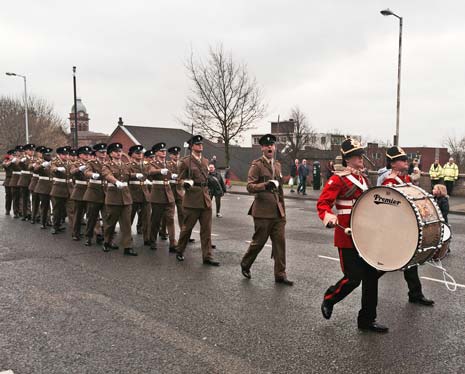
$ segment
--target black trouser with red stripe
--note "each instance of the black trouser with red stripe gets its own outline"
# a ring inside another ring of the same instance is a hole
[[[333,305],[344,299],[348,295],[362,283],[362,293],[361,308],[358,315],[358,324],[364,324],[372,322],[376,319],[376,313],[378,294],[378,278],[384,274],[367,264],[358,254],[355,248],[339,248],[339,253],[341,268],[345,276],[326,291],[324,298],[325,301]]]

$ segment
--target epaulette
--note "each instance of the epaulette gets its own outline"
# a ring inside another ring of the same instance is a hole
[[[251,166],[255,166],[260,163],[263,163],[263,161],[261,157],[257,159],[256,159],[251,162]]]

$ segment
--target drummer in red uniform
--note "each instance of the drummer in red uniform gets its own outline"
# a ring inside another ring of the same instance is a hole
[[[336,284],[328,288],[325,294],[321,309],[324,318],[330,319],[335,304],[342,300],[362,283],[362,293],[361,308],[358,315],[358,329],[382,333],[387,332],[388,328],[376,322],[376,311],[378,295],[378,279],[382,274],[365,262],[358,254],[350,235],[346,234],[344,228],[349,227],[352,207],[357,198],[368,188],[368,181],[362,173],[363,167],[363,157],[364,151],[360,143],[353,139],[347,138],[341,145],[344,170],[336,171],[326,184],[317,203],[318,215],[326,227],[335,228],[334,245],[338,248],[341,268],[344,275]],[[336,209],[336,215],[332,210],[334,205]]]
[[[387,170],[384,175],[384,180],[378,180],[378,184],[383,185],[394,185],[406,183],[411,183],[410,177],[407,173],[408,169],[408,157],[404,150],[398,146],[393,146],[386,151],[386,164]],[[426,298],[422,292],[422,286],[418,274],[418,266],[414,266],[404,271],[404,277],[407,283],[409,291],[408,294],[410,303],[413,303],[426,306],[434,306],[434,301]]]

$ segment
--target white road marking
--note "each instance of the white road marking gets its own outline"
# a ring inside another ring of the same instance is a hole
[[[265,247],[272,247],[272,245],[270,244],[265,244]],[[250,241],[244,241],[249,244],[252,242]]]
[[[330,260],[337,261],[339,262],[340,261],[339,258],[330,257],[321,255],[318,255],[318,257]]]
[[[11,370],[6,370],[8,371],[1,371],[0,374],[13,374],[15,373]]]
[[[198,234],[200,234],[200,231],[194,230],[191,231]],[[211,236],[219,236],[219,234],[217,234],[211,233]]]
[[[437,282],[454,286],[454,283],[450,282],[445,282],[447,281],[432,278],[421,276],[420,278],[428,280],[435,282]],[[458,287],[463,288],[465,288],[465,285],[460,284],[456,283],[455,285]]]

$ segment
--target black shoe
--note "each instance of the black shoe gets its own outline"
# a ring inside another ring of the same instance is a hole
[[[412,303],[421,305],[426,306],[432,306],[434,305],[434,301],[429,299],[426,299],[423,295],[419,297],[409,297],[409,302]]]
[[[333,305],[328,302],[329,301],[324,300],[322,303],[321,307],[321,311],[324,318],[329,320],[331,317],[333,310]]]
[[[181,262],[184,261],[184,257],[181,253],[177,253],[176,256],[177,261]]]
[[[36,220],[35,219],[31,219],[30,222],[31,224],[35,224],[36,222]]]
[[[189,238],[188,242],[191,243],[195,242],[195,239],[193,238]]]
[[[124,251],[124,255],[129,256],[138,256],[137,252],[135,252],[133,248],[125,248]]]
[[[58,234],[59,231],[57,230],[59,229],[53,228],[52,227],[51,234],[54,235]]]
[[[5,215],[9,216],[10,214],[11,213],[7,211],[6,213],[5,211]]]
[[[278,283],[283,284],[289,286],[293,286],[294,284],[294,282],[286,278],[275,278],[275,282]]]
[[[47,226],[46,225],[42,225],[41,224],[40,229],[47,229]]]
[[[111,250],[110,246],[111,245],[107,243],[103,243],[103,251],[105,252],[109,252]]]
[[[25,216],[21,218],[21,221],[26,221],[27,219],[27,217]]]
[[[148,241],[144,241],[144,246],[149,246],[153,243],[149,240]]]
[[[242,265],[241,266],[241,272],[244,277],[248,279],[251,279],[251,274],[250,269],[248,269]]]
[[[176,247],[174,246],[170,246],[169,249],[169,253],[176,253]]]
[[[168,236],[164,234],[160,234],[160,239],[164,241],[166,241],[168,238]]]
[[[74,241],[80,241],[80,237],[78,236],[74,236],[73,234],[72,239]]]
[[[220,266],[220,263],[219,262],[212,259],[205,259],[207,260],[203,260],[203,264],[205,265],[214,266]]]
[[[155,242],[151,242],[150,245],[150,250],[154,251],[157,250],[157,246]]]
[[[112,243],[110,243],[109,246],[110,249],[113,250],[118,250],[119,248],[116,244]]]
[[[291,193],[295,193],[295,190],[291,189],[290,191]]]
[[[60,227],[56,230],[59,232],[63,232],[67,229],[64,227]]]
[[[14,214],[13,218],[16,219],[18,219],[20,216],[18,214]]]
[[[103,235],[97,235],[96,238],[96,243],[98,244],[102,244],[104,242],[104,238]]]
[[[217,245],[212,244],[211,243],[211,248],[214,249],[218,248],[215,246]]]
[[[84,244],[86,246],[90,246],[92,245],[92,241],[91,238],[87,238]]]
[[[365,331],[369,331],[379,333],[387,333],[389,329],[385,326],[377,323],[376,321],[371,321],[373,322],[365,323],[358,323],[358,329]]]

